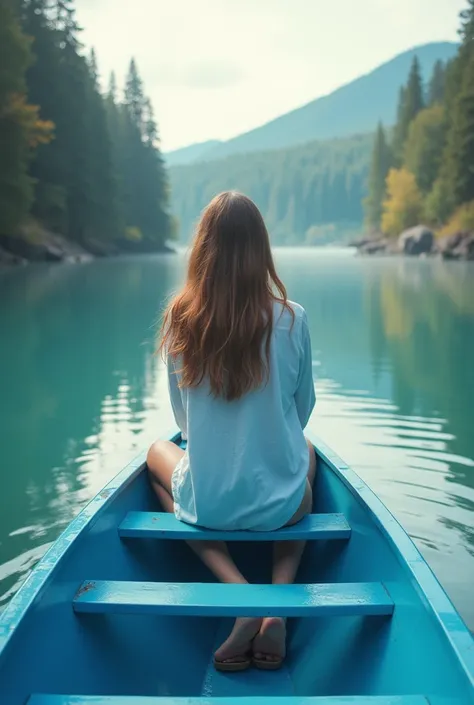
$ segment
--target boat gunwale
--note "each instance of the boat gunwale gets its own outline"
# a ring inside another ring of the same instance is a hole
[[[396,556],[400,566],[415,583],[426,608],[435,616],[436,624],[442,631],[456,654],[458,664],[474,690],[474,638],[446,592],[410,536],[384,503],[368,485],[351,467],[320,438],[312,435],[313,442],[316,452],[366,510],[374,523],[381,532]]]
[[[27,577],[6,607],[0,614],[0,664],[10,641],[29,610],[47,587],[54,574],[80,534],[96,520],[100,512],[113,502],[143,470],[145,464],[147,451],[142,451],[126,465],[94,496],[90,499],[76,517],[72,519],[45,553]],[[161,437],[176,442],[180,439],[181,435],[173,431]]]
[[[427,609],[435,616],[437,625],[441,628],[457,657],[457,661],[470,684],[474,689],[474,639],[450,599],[411,538],[378,496],[369,487],[355,471],[318,437],[313,436],[313,443],[319,456],[342,482],[356,500],[362,505],[383,535],[396,556],[400,565],[415,583]],[[146,457],[146,451],[142,451],[120,471],[90,500],[76,517],[69,523],[28,576],[18,591],[0,615],[0,661],[9,643],[27,612],[46,588],[52,577],[80,534],[95,521],[99,513],[115,500],[120,493],[142,472]],[[181,439],[181,433],[171,432],[160,437],[178,444]]]

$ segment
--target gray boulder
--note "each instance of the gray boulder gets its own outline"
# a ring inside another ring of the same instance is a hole
[[[398,239],[398,248],[403,254],[410,255],[417,255],[426,254],[432,252],[434,240],[434,234],[428,227],[421,225],[409,229],[403,232]]]

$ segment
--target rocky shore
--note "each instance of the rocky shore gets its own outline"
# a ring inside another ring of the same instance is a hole
[[[30,262],[57,262],[80,263],[87,262],[97,257],[109,257],[121,254],[135,254],[151,252],[149,246],[139,242],[111,242],[96,240],[89,240],[83,245],[79,245],[59,235],[48,231],[35,224],[34,227],[26,227],[17,237],[0,235],[0,265],[24,265]],[[153,252],[175,252],[171,247],[165,247],[160,250],[153,250]]]
[[[459,232],[452,235],[441,237],[436,237],[433,231],[425,226],[421,225],[409,229],[400,234],[399,238],[373,237],[364,238],[351,242],[350,246],[356,248],[360,255],[386,255],[431,256],[437,255],[444,259],[459,260],[474,260],[474,232]]]

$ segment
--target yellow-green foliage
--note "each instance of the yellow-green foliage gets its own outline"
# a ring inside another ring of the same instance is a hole
[[[437,104],[420,112],[410,125],[407,139],[404,149],[404,164],[408,170],[414,174],[421,191],[426,194],[430,191],[438,175],[446,133],[446,123],[443,106]]]
[[[474,201],[464,204],[456,210],[443,229],[440,231],[439,235],[451,235],[461,231],[474,231]]]
[[[135,226],[130,226],[126,228],[125,233],[125,238],[130,241],[135,242],[140,242],[143,238],[142,232],[141,232],[140,228],[139,228]]]
[[[423,218],[423,199],[413,174],[403,167],[402,169],[391,169],[386,179],[387,197],[383,204],[382,227],[383,233],[392,236],[397,236],[404,230],[420,223]]]

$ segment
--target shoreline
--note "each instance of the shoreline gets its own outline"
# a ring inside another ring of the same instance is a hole
[[[137,242],[125,240],[105,241],[92,239],[80,244],[68,240],[61,235],[47,231],[37,224],[33,224],[24,228],[17,236],[0,235],[0,267],[15,267],[44,262],[57,263],[83,264],[95,259],[108,258],[130,254],[176,254],[177,250],[175,246],[167,243],[159,247],[153,247],[151,243],[141,241]]]
[[[444,260],[474,261],[474,233],[469,231],[460,231],[446,236],[436,236],[433,230],[423,225],[419,225],[402,232],[397,238],[391,238],[381,235],[368,236],[349,242],[348,247],[355,249],[359,256],[378,256],[439,257]]]

